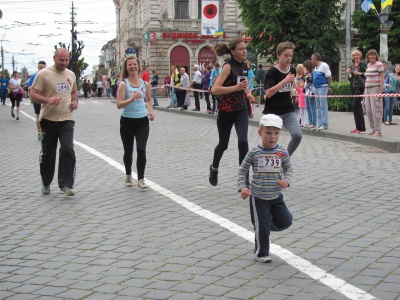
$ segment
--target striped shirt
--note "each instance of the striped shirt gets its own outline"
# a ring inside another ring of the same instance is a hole
[[[366,78],[365,86],[366,88],[373,87],[379,87],[381,84],[381,76],[380,74],[384,72],[384,68],[383,64],[379,61],[378,61],[373,64],[369,63],[367,67],[367,69],[364,74]]]
[[[293,173],[289,155],[286,149],[278,145],[275,148],[269,149],[262,148],[261,146],[257,146],[249,150],[240,167],[238,173],[238,190],[240,191],[244,188],[246,188],[246,177],[251,165],[253,172],[253,179],[251,182],[250,191],[253,196],[263,200],[272,200],[278,198],[283,188],[276,182],[280,179],[284,179],[288,184],[290,186]],[[265,156],[280,160],[279,168],[278,168],[273,172],[260,172],[259,167],[259,161]]]

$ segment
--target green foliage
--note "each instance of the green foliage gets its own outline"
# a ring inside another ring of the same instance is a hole
[[[335,45],[339,38],[344,33],[338,28],[342,27],[341,14],[344,8],[340,0],[295,0],[287,1],[265,0],[238,0],[239,6],[241,10],[241,17],[245,25],[248,29],[246,33],[252,37],[250,47],[263,56],[270,56],[269,60],[272,61],[276,60],[276,48],[279,43],[285,41],[290,41],[294,43],[296,47],[294,54],[293,62],[301,62],[310,58],[313,53],[317,52],[321,54],[324,61],[331,63],[336,62],[340,60],[340,54]]]
[[[362,52],[364,57],[368,50],[373,49],[380,51],[380,25],[378,17],[373,13],[372,9],[367,13],[361,10],[362,11],[355,11],[352,16],[353,23],[352,27],[358,30],[356,37],[356,45]],[[389,21],[394,22],[388,34],[388,47],[389,51],[388,56],[388,60],[394,64],[400,62],[400,11],[400,1],[393,1],[392,12],[389,17]],[[380,1],[374,1],[375,6],[379,12],[380,10]]]
[[[352,111],[352,98],[348,97],[334,97],[332,98],[328,98],[328,109],[334,111],[348,111],[346,112]],[[332,82],[331,86],[332,92],[333,93],[328,95],[350,95],[350,82]]]
[[[67,48],[65,43],[59,43],[59,47],[67,49],[70,53],[70,61],[68,67],[68,69],[74,72],[78,83],[82,80],[82,74],[84,70],[88,67],[88,63],[84,62],[84,58],[78,58],[81,56],[84,45],[82,41],[78,41],[78,45],[76,43],[72,53],[69,46]],[[55,46],[56,51],[57,50],[58,46]]]
[[[0,76],[3,74],[7,75],[6,76],[6,78],[10,78],[11,77],[9,72],[7,68],[5,69],[3,69],[5,70],[0,72]]]

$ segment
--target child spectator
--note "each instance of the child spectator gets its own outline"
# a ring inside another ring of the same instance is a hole
[[[260,125],[258,131],[261,138],[261,144],[249,150],[238,171],[238,189],[241,193],[243,199],[250,197],[250,209],[251,219],[255,232],[255,260],[262,263],[270,263],[272,260],[269,251],[269,239],[270,231],[281,231],[291,226],[293,218],[284,201],[281,191],[290,185],[293,172],[288,151],[278,144],[279,139],[282,131],[283,121],[279,116],[272,114],[266,114],[260,120]],[[246,177],[249,171],[251,165],[253,172],[253,179],[250,185],[250,190],[246,185]]]
[[[298,95],[298,99],[299,115],[300,127],[308,127],[308,117],[307,113],[305,95],[304,91],[305,81],[302,79],[298,79],[296,82],[297,85],[295,89],[296,89]]]

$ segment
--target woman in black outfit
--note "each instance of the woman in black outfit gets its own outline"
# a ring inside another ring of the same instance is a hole
[[[230,41],[229,46],[223,43],[215,45],[213,49],[217,56],[222,56],[226,54],[230,54],[232,58],[224,64],[221,74],[217,78],[212,87],[212,91],[213,95],[221,95],[218,114],[217,123],[219,138],[219,142],[214,151],[214,156],[212,165],[210,165],[210,171],[209,180],[211,185],[216,186],[218,183],[218,170],[219,164],[224,152],[228,147],[231,130],[234,124],[238,138],[239,160],[239,166],[248,151],[248,136],[249,108],[250,102],[254,103],[254,98],[248,89],[246,80],[247,76],[247,67],[246,63],[247,51],[246,45],[241,38]]]
[[[351,95],[363,95],[365,87],[365,79],[364,73],[367,68],[367,63],[361,59],[362,55],[361,51],[356,50],[351,53],[352,58],[352,62],[349,67],[347,71],[349,74]],[[350,132],[354,134],[365,133],[366,131],[363,109],[362,108],[362,97],[353,97],[353,101],[352,103],[353,107],[353,111],[356,128]]]

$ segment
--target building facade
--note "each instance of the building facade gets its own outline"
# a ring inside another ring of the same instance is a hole
[[[115,58],[117,65],[121,66],[126,55],[134,55],[138,57],[141,63],[150,69],[155,69],[161,78],[165,77],[172,65],[186,68],[189,75],[194,64],[205,65],[217,59],[211,48],[214,43],[231,38],[240,37],[244,29],[243,23],[238,16],[239,10],[237,2],[233,0],[221,1],[219,15],[224,31],[224,36],[215,38],[211,35],[201,35],[201,0],[120,0],[115,2],[117,21],[117,36],[115,44],[116,48]]]
[[[246,39],[243,33],[246,29],[239,16],[240,10],[235,0],[219,0],[219,11],[220,26],[224,29],[224,36],[216,37],[201,34],[202,0],[114,0],[116,15],[116,28],[117,36],[115,40],[109,42],[102,50],[104,55],[103,64],[112,68],[113,64],[116,72],[120,71],[125,57],[130,54],[138,57],[142,65],[146,66],[150,70],[155,69],[160,77],[164,78],[169,71],[171,66],[185,67],[190,76],[194,64],[205,65],[218,59],[210,49],[213,44],[229,39],[238,37]],[[338,41],[336,48],[342,59],[338,62],[331,64],[334,80],[346,80],[345,51],[344,41]],[[260,62],[269,66],[262,57],[256,57],[250,48],[248,58],[256,64]],[[360,5],[358,0],[351,0],[352,11]],[[112,56],[110,51],[115,51]],[[347,0],[342,0],[344,4]]]

